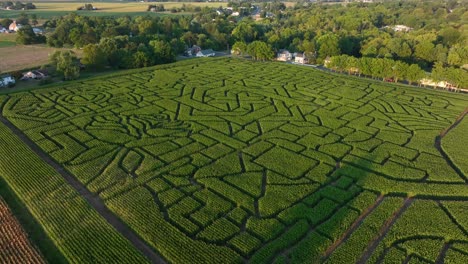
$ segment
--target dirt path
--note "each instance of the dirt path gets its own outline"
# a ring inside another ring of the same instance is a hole
[[[468,179],[466,175],[456,166],[442,147],[441,144],[442,144],[442,140],[447,134],[448,133],[458,125],[468,113],[468,108],[466,108],[457,118],[455,122],[447,128],[442,131],[441,132],[435,139],[434,147],[435,145],[435,147],[446,161],[449,166],[466,182],[464,183],[468,183]]]
[[[376,207],[383,201],[384,197],[383,195],[380,195],[372,205],[371,205],[364,211],[361,214],[348,229],[344,232],[342,236],[331,245],[329,246],[325,252],[322,257],[323,262],[330,257],[330,256],[335,250],[337,248],[346,241],[357,228],[361,225],[363,221],[369,214],[373,212]]]
[[[389,230],[400,216],[402,215],[411,204],[413,200],[413,198],[409,197],[405,199],[405,200],[401,207],[396,210],[393,214],[382,226],[379,231],[377,235],[368,245],[366,249],[359,260],[355,263],[366,263],[369,258],[373,253],[377,247],[381,242],[388,232]]]
[[[16,127],[0,113],[0,121],[6,126],[32,150],[44,161],[56,170],[90,205],[112,226],[123,236],[129,240],[133,245],[137,249],[153,263],[166,263],[162,257],[160,256],[123,222],[107,208],[102,200],[91,192],[71,174],[65,170],[57,163],[53,159],[47,155],[32,141],[20,130]]]

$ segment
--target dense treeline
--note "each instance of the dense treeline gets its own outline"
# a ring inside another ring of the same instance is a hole
[[[193,15],[157,17],[128,17],[113,18],[80,16],[75,13],[48,21],[43,25],[53,32],[47,36],[47,44],[54,47],[71,46],[86,47],[83,63],[95,67],[135,68],[173,61],[176,54],[181,54],[186,48],[197,45],[204,49],[224,50],[233,46],[235,52],[252,56],[254,59],[267,60],[274,58],[274,52],[284,48],[292,52],[304,52],[311,63],[322,63],[327,57],[345,55],[356,57],[383,58],[402,62],[408,64],[416,64],[424,70],[430,70],[437,62],[445,67],[461,68],[468,63],[468,29],[464,21],[468,13],[468,4],[455,1],[441,1],[392,1],[370,4],[357,3],[326,5],[299,2],[293,7],[288,8],[279,2],[253,4],[245,1],[229,3],[233,10],[249,10],[235,16],[221,8],[214,9],[205,7]]]
[[[27,2],[29,3],[25,3],[18,1],[14,3],[11,1],[7,1],[0,3],[1,8],[13,10],[23,10],[36,9],[36,7],[33,3]]]
[[[320,60],[328,56],[345,54],[357,57],[364,56],[368,57],[389,58],[404,61],[408,63],[417,63],[423,67],[430,67],[437,61],[453,66],[460,66],[467,63],[468,58],[467,41],[468,32],[463,22],[467,9],[467,4],[449,6],[446,2],[412,1],[392,1],[383,3],[365,5],[356,3],[344,6],[338,5],[311,5],[305,8],[299,7],[285,12],[284,17],[273,22],[280,29],[269,31],[265,36],[270,44],[277,48],[288,47],[294,51],[306,51]],[[401,28],[395,28],[396,25],[406,26]]]
[[[381,79],[396,82],[405,80],[410,84],[417,83],[425,78],[429,78],[435,82],[447,82],[455,88],[468,87],[468,76],[463,69],[452,67],[443,67],[442,62],[437,62],[435,65],[431,75],[427,76],[425,72],[416,64],[408,64],[402,61],[397,61],[386,58],[372,58],[366,57],[358,58],[346,55],[332,56],[329,61],[326,62],[326,66],[334,70],[341,72],[348,72],[348,74],[353,74],[370,76],[374,78],[383,78]]]
[[[76,47],[84,47],[84,54],[83,63],[95,67],[100,67],[109,65],[118,68],[136,68],[175,61],[175,54],[183,53],[186,48],[195,44],[204,48],[225,49],[228,44],[228,35],[233,26],[225,20],[220,18],[214,21],[209,17],[204,16],[158,17],[125,17],[117,18],[88,17],[71,14],[64,17],[46,22],[44,26],[55,29],[47,38],[48,45],[55,47],[61,47],[65,45],[72,45]]]

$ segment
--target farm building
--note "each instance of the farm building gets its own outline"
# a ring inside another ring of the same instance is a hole
[[[42,79],[48,76],[48,72],[44,70],[32,70],[34,71],[30,71],[26,73],[25,73],[21,79]]]
[[[206,49],[208,50],[202,50],[196,53],[196,57],[213,57],[215,56],[215,52],[211,49]]]

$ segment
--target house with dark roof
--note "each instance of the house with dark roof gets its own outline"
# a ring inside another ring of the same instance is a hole
[[[293,57],[292,52],[291,54],[288,50],[282,49],[283,50],[279,50],[279,52],[277,54],[277,60],[280,61],[291,61]]]

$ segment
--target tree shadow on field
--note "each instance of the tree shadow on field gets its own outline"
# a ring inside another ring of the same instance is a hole
[[[28,209],[16,195],[12,189],[7,184],[4,179],[0,177],[0,195],[6,202],[13,214],[18,220],[26,232],[28,236],[37,247],[48,263],[69,263],[47,235],[43,228],[37,221]]]
[[[295,263],[321,263],[326,262],[339,247],[346,243],[350,236],[360,227],[363,220],[371,214],[379,205],[383,200],[384,196],[379,193],[366,191],[359,185],[372,173],[372,169],[367,162],[374,158],[370,156],[365,158],[356,157],[349,161],[345,161],[337,160],[335,169],[328,174],[328,180],[319,187],[318,190],[301,201],[299,205],[305,204],[309,209],[295,221],[301,221],[301,217],[306,219],[309,224],[308,230],[303,234],[299,234],[295,241],[286,248],[281,249],[275,254],[274,259],[276,262]],[[355,260],[349,259],[349,263],[354,263],[361,257],[365,250],[361,252],[350,252],[349,257],[355,256]],[[368,244],[364,242],[364,249],[367,249]],[[273,259],[264,259],[264,263]]]

